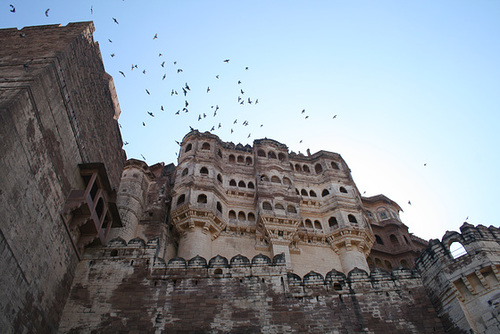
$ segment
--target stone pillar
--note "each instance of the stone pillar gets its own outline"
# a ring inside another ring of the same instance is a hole
[[[347,274],[356,267],[365,271],[369,274],[370,270],[365,257],[364,253],[356,249],[349,250],[344,247],[339,249],[338,253],[342,266],[344,274]]]
[[[131,165],[127,162],[129,165],[124,169],[117,197],[117,205],[123,225],[123,227],[118,229],[112,229],[111,232],[110,239],[117,237],[121,237],[127,242],[135,237],[136,237],[136,230],[146,205],[148,189],[149,187],[149,178],[140,166]]]
[[[272,244],[272,255],[273,257],[282,253],[284,253],[286,262],[286,266],[287,270],[292,270],[292,265],[289,248],[289,244],[287,243],[277,243],[273,241]]]
[[[212,239],[210,231],[208,229],[198,226],[193,226],[186,230],[183,234],[179,241],[178,256],[188,260],[198,255],[205,258],[208,261],[212,256]]]

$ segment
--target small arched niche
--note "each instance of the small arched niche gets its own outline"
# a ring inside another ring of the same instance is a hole
[[[466,250],[463,245],[459,242],[457,241],[455,241],[450,244],[449,249],[450,253],[454,260],[460,257],[468,254]]]

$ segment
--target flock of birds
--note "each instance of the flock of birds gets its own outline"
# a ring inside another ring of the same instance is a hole
[[[192,89],[186,81],[183,86],[172,88],[170,92],[171,97],[182,96],[184,101],[180,107],[172,113],[176,116],[190,112],[189,108],[190,104],[188,97]],[[239,90],[236,100],[237,104],[242,105],[255,105],[259,104],[259,99],[247,96],[241,85],[244,83],[239,79],[236,83]],[[209,106],[213,112],[212,118],[216,118],[220,112],[222,108],[217,104]],[[222,122],[217,121],[212,125],[209,131],[213,132],[223,127]],[[184,70],[177,65],[177,61],[173,61],[174,69],[174,73],[181,76]],[[160,60],[158,64],[163,69],[165,69],[166,63],[161,52],[157,55]],[[233,134],[239,121],[236,117],[230,126],[230,133]],[[199,122],[208,117],[207,112],[198,113],[197,121]],[[310,116],[306,111],[306,109],[301,109],[300,114],[306,121]],[[145,113],[146,117],[155,118],[155,113],[148,109]],[[139,64],[132,64],[129,71],[139,70]],[[209,95],[213,89],[208,84],[204,92]],[[10,3],[10,13],[16,13],[16,9],[14,5]],[[123,69],[117,72],[124,78],[128,77]],[[245,127],[249,126],[249,121],[245,120],[239,124]],[[118,18],[112,17],[112,21],[118,25],[119,23]],[[230,64],[230,59],[227,58],[221,61],[226,64]],[[47,18],[49,15],[50,8],[47,8],[44,13]],[[167,73],[162,73],[161,80],[167,79]],[[149,88],[144,88],[145,94],[151,95]],[[220,80],[222,75],[218,74],[214,76],[216,80]],[[156,32],[151,39],[156,40],[159,38]],[[161,104],[160,109],[161,113],[165,111],[165,107]],[[143,127],[147,126],[146,118],[142,122]],[[337,119],[338,115],[334,114],[331,119]],[[141,73],[146,74],[148,71],[144,68]],[[111,52],[110,56],[114,58],[116,54]],[[191,131],[196,128],[190,125],[189,128]],[[146,161],[146,157],[142,154],[139,155]],[[245,65],[244,70],[248,71],[249,67]],[[93,6],[91,6],[90,13],[93,14]],[[128,141],[124,141],[124,145],[129,145]],[[248,133],[247,138],[251,138],[251,133]],[[174,141],[179,145],[182,144],[177,140]],[[110,39],[108,39],[109,44],[114,42]],[[301,138],[298,143],[304,143]],[[411,201],[408,201],[408,205],[412,205]],[[24,64],[26,69],[29,64]],[[424,167],[427,166],[427,163],[423,163]],[[261,128],[265,124],[260,124]],[[363,195],[367,192],[365,191]]]

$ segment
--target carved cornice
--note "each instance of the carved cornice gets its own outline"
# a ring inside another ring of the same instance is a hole
[[[192,207],[187,204],[178,208],[171,213],[172,223],[180,234],[188,233],[197,226],[203,228],[206,233],[210,233],[212,240],[216,239],[225,228],[226,224],[219,215],[210,210]]]

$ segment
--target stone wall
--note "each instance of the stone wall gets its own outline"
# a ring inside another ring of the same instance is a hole
[[[74,283],[59,327],[62,332],[82,333],[87,332],[112,333],[123,331],[157,333],[229,333],[271,333],[294,332],[337,333],[443,333],[442,326],[427,296],[417,273],[402,268],[389,273],[377,269],[369,275],[364,271],[356,269],[345,275],[332,269],[325,277],[313,271],[303,277],[287,272],[284,257],[279,254],[272,259],[259,254],[251,260],[239,254],[230,259],[218,256],[208,260],[197,256],[187,261],[181,258],[173,258],[167,263],[155,256],[160,248],[157,238],[146,242],[141,239],[133,239],[127,244],[123,239],[115,239],[105,247],[88,248],[84,258],[78,266]]]
[[[71,189],[86,189],[80,173],[79,164],[104,161],[112,187],[118,187],[125,156],[121,148],[122,144],[117,122],[119,109],[111,77],[105,73],[98,46],[92,39],[93,23],[85,22],[62,27],[58,25],[0,30],[0,171],[0,258],[2,297],[0,301],[0,327],[2,332],[52,332],[56,330],[71,284],[79,256],[60,213]]]

